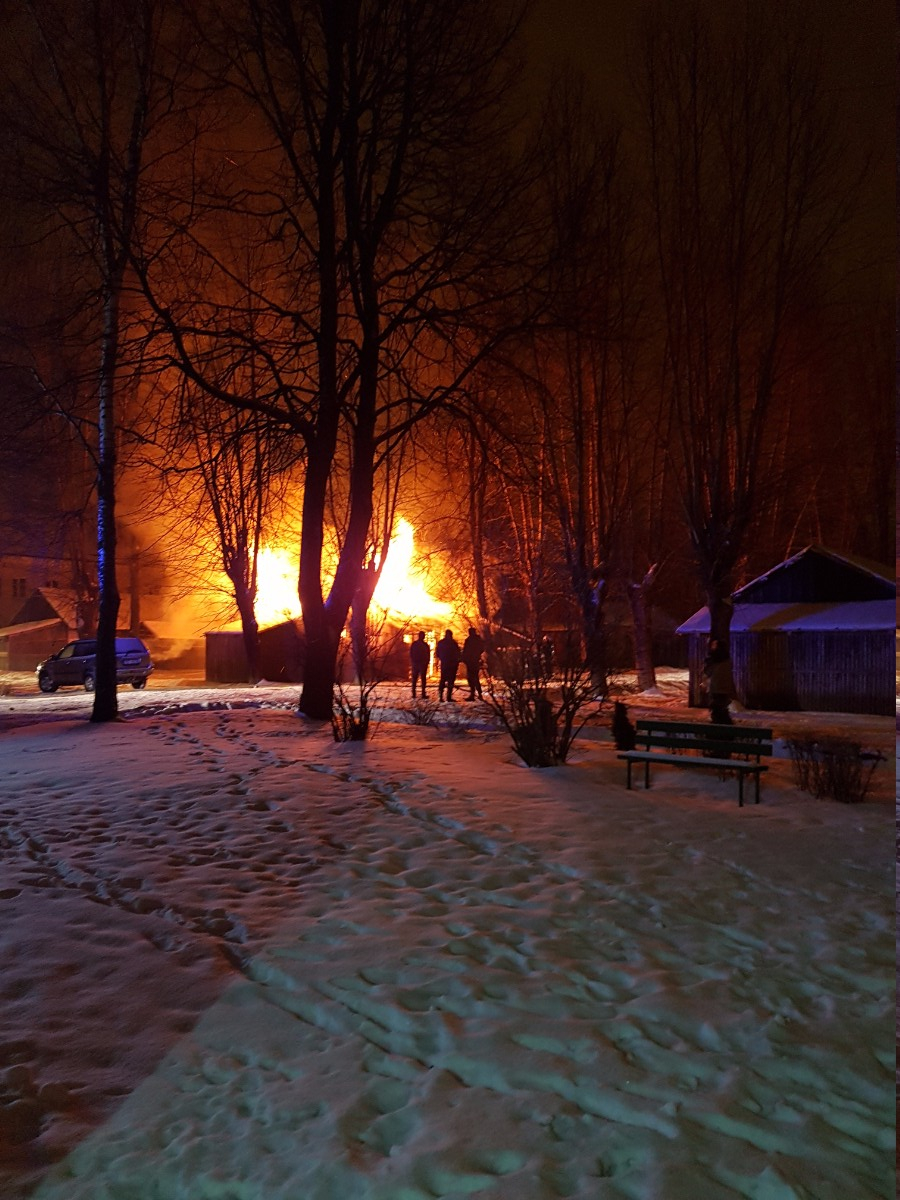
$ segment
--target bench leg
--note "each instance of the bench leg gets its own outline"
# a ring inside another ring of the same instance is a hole
[[[760,802],[760,774],[761,773],[757,772],[755,778],[755,803],[758,805]]]
[[[739,807],[743,807],[743,792],[744,774],[742,771],[738,771],[739,785]]]

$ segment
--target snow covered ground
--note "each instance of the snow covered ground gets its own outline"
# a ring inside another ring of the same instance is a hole
[[[28,679],[7,676],[0,700],[0,1196],[7,1200],[451,1200],[599,1200],[861,1200],[894,1196],[894,722],[882,718],[765,714],[780,733],[806,728],[845,729],[891,755],[862,806],[817,801],[794,789],[788,758],[773,759],[759,806],[737,807],[735,781],[708,772],[656,769],[651,791],[629,790],[601,719],[561,768],[527,771],[479,704],[459,704],[433,728],[398,720],[404,688],[385,690],[391,710],[369,743],[340,745],[295,714],[296,687],[198,688],[156,675],[146,693],[119,690],[123,722],[90,726],[90,698],[74,690],[41,697]],[[663,677],[659,695],[631,698],[635,710],[666,707],[685,716],[683,676]]]

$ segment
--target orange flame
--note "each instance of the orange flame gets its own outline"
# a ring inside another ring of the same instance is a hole
[[[399,517],[394,528],[380,578],[373,597],[373,604],[383,612],[392,614],[404,621],[416,618],[429,618],[445,621],[453,614],[450,605],[436,599],[429,591],[426,571],[414,564],[415,555],[414,528],[405,518]]]
[[[265,627],[299,617],[301,612],[298,594],[298,557],[285,549],[265,545],[259,552],[257,560],[257,593],[254,608],[259,627]]]
[[[399,517],[396,523],[379,581],[373,597],[373,605],[384,614],[390,614],[401,623],[419,618],[445,622],[452,617],[452,606],[433,597],[429,590],[427,572],[415,564],[415,540],[413,527],[405,518]],[[259,551],[257,568],[258,576],[255,609],[258,624],[263,627],[299,617],[301,612],[297,591],[298,556],[281,547],[267,546]]]

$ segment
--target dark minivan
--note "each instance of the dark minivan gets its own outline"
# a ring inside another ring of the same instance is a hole
[[[69,643],[62,649],[39,664],[36,669],[37,681],[41,691],[47,693],[54,692],[61,686],[83,686],[86,692],[95,691],[97,639],[81,639]],[[129,683],[136,689],[142,689],[153,670],[153,665],[149,652],[141,639],[134,637],[119,637],[115,640],[117,663],[117,680],[118,684]]]

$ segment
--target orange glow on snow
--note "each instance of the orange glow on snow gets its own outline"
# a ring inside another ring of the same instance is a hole
[[[395,526],[383,570],[373,598],[373,607],[402,622],[419,618],[445,622],[453,616],[451,606],[435,598],[429,591],[427,573],[414,565],[415,553],[414,528],[401,516]],[[298,557],[285,549],[268,546],[259,550],[257,571],[258,575],[255,611],[259,626],[264,627],[299,617],[301,613],[297,591]]]

